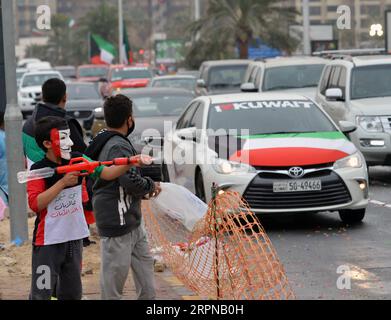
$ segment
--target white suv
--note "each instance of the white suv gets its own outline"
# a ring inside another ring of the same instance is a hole
[[[385,55],[370,55],[366,56],[339,56],[329,61],[323,72],[316,96],[316,100],[337,124],[341,121],[348,121],[357,124],[358,128],[355,132],[350,134],[350,139],[365,156],[368,165],[391,165],[391,159],[391,56]]]
[[[18,92],[18,103],[21,108],[22,112],[24,116],[31,115],[33,111],[35,106],[41,99],[42,89],[42,85],[48,80],[52,78],[56,78],[64,80],[62,76],[59,72],[55,71],[37,71],[35,72],[31,72],[25,73],[20,81],[20,84]]]
[[[241,89],[244,92],[268,92],[281,91],[288,93],[300,94],[311,98],[315,97],[316,91],[322,72],[327,60],[319,57],[301,56],[295,57],[281,57],[251,62],[247,70]]]

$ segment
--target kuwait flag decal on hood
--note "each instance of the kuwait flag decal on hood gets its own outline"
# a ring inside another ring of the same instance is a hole
[[[92,34],[90,39],[91,43],[91,58],[91,63],[94,64],[112,64],[113,61],[117,53],[115,47],[110,43],[105,40],[100,36],[98,35]]]
[[[231,155],[229,160],[234,161],[247,163],[253,166],[272,166],[276,167],[295,166],[303,166],[332,163],[338,160],[353,154],[357,151],[354,145],[340,132],[319,132],[315,133],[280,134],[272,135],[269,134],[245,137],[240,137],[245,140],[242,150],[237,151]]]

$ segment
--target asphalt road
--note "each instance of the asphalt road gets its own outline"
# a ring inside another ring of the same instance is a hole
[[[341,222],[337,213],[302,214],[267,217],[259,217],[273,243],[284,266],[289,279],[298,299],[391,299],[391,167],[376,167],[370,169],[370,194],[371,202],[367,210],[366,218],[362,224],[355,226],[348,226]],[[337,280],[348,288],[350,278],[350,289],[338,289]],[[336,270],[341,266],[340,275]]]

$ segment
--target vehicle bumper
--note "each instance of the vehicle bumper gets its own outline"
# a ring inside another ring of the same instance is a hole
[[[32,113],[37,103],[34,98],[23,98],[19,97],[18,99],[18,103],[20,107],[23,114],[28,113]]]
[[[346,186],[346,191],[349,196],[345,202],[333,205],[323,204],[319,206],[288,208],[281,208],[273,209],[269,207],[253,207],[250,202],[251,209],[255,213],[276,213],[315,212],[345,210],[353,210],[366,208],[369,202],[368,195],[368,175],[366,167],[361,168],[347,168],[335,170],[330,170],[333,174],[340,179],[341,185]],[[224,175],[216,173],[212,167],[203,173],[206,197],[209,202],[211,198],[211,187],[214,182],[219,188],[237,192],[243,196],[247,200],[245,196],[246,192],[260,173],[251,173],[232,175]],[[366,187],[364,191],[360,187],[360,183],[364,183]],[[280,180],[292,180],[287,175]],[[256,198],[262,201],[263,197],[257,195]],[[272,193],[269,200],[274,198]],[[314,177],[308,177],[309,180]],[[302,196],[307,193],[301,193]],[[292,193],[292,197],[296,196]]]
[[[391,165],[391,135],[388,133],[368,133],[358,128],[357,132],[350,134],[351,140],[362,153],[364,156],[368,165]],[[371,145],[374,144],[378,144],[379,143],[385,144],[381,146]]]

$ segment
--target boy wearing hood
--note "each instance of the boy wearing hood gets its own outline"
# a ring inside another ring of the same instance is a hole
[[[147,235],[143,224],[141,210],[141,201],[146,195],[156,196],[161,192],[160,185],[147,177],[142,177],[137,168],[132,168],[125,174],[113,181],[106,181],[100,180],[95,183],[93,189],[93,204],[98,232],[101,238],[101,294],[103,300],[118,300],[122,298],[123,289],[131,267],[139,300],[155,300],[155,290],[153,264],[153,259],[150,252],[147,240]],[[135,125],[133,114],[133,103],[129,98],[123,95],[117,95],[106,100],[104,106],[105,118],[108,130],[100,133],[92,142],[86,152],[87,156],[95,160],[102,161],[115,157],[130,157],[137,154],[127,137],[133,132]]]

